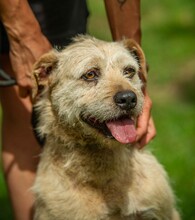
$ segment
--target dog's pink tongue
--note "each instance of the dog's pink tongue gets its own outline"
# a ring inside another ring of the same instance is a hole
[[[136,130],[135,125],[133,120],[129,119],[124,119],[120,120],[112,121],[106,123],[106,124],[112,135],[116,140],[124,144],[131,143],[135,142],[136,138]]]

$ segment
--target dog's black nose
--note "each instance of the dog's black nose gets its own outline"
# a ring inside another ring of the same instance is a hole
[[[114,95],[114,100],[117,106],[118,106],[123,110],[130,110],[134,108],[136,106],[137,102],[137,98],[135,93],[129,90],[125,90],[127,91],[123,91],[116,93],[115,97]]]

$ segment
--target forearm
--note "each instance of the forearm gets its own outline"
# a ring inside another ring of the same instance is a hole
[[[8,34],[9,39],[12,38],[10,39],[18,40],[27,38],[34,35],[35,34],[41,32],[40,27],[29,5],[27,0],[0,0],[0,14],[1,20]]]
[[[10,49],[9,52],[9,56],[14,74],[21,91],[20,95],[24,97],[28,95],[32,87],[31,74],[32,66],[41,55],[47,52],[51,49],[51,44],[47,39],[42,33],[40,26],[33,13],[29,5],[27,0],[0,0],[0,17],[2,21],[8,35]]]
[[[140,17],[140,0],[122,0],[124,1],[118,0],[104,0],[108,18],[112,34],[114,40],[119,40],[125,38],[132,38],[136,40],[140,45],[141,42],[141,38]]]

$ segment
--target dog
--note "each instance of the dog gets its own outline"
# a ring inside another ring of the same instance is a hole
[[[179,215],[175,207],[175,200],[174,195],[170,187],[166,172],[151,153],[145,150],[140,150],[134,146],[136,139],[136,124],[137,118],[142,112],[144,102],[143,89],[147,76],[145,56],[139,45],[129,38],[120,42],[105,42],[89,36],[77,36],[73,43],[60,51],[54,50],[42,56],[34,66],[33,75],[34,85],[33,92],[34,108],[38,118],[36,131],[39,135],[39,139],[44,140],[44,145],[33,190],[35,197],[35,220],[180,220]]]

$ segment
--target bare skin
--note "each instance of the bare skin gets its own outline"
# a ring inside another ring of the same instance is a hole
[[[27,0],[0,0],[0,16],[9,38],[10,48],[9,56],[11,63],[14,75],[16,79],[19,86],[22,97],[27,97],[28,93],[32,86],[32,84],[30,75],[33,63],[44,53],[51,49],[51,46],[46,37],[42,33],[39,24],[36,19],[29,5]]]
[[[2,155],[3,159],[3,166],[7,184],[16,220],[28,220],[32,219],[33,207],[34,200],[32,194],[29,190],[33,183],[38,162],[38,156],[40,152],[40,148],[37,143],[32,132],[30,122],[32,105],[29,96],[32,85],[30,74],[34,62],[43,54],[51,49],[51,45],[47,39],[42,33],[39,25],[30,8],[27,0],[0,0],[0,18],[4,25],[9,38],[10,48],[10,53],[0,57],[0,61],[2,66],[5,71],[17,79],[18,86],[10,88],[5,88],[1,89],[0,97],[3,110],[3,116],[2,141],[3,151]],[[151,110],[151,101],[146,91],[145,94],[145,101],[144,110],[138,121],[137,136],[137,141],[140,147],[142,147],[148,143],[155,135],[156,131],[150,114]],[[135,39],[140,40],[140,36],[138,33],[135,37],[131,32],[126,35]],[[116,40],[120,39],[123,35],[122,30],[120,32],[122,33],[113,38]],[[106,4],[107,11],[112,9],[110,4]],[[112,2],[109,0],[105,0],[105,2]],[[127,0],[126,3],[131,2],[131,0]]]
[[[30,125],[30,121],[31,103],[29,97],[20,99],[18,87],[15,87],[9,88],[5,88],[1,89],[0,95],[3,112],[2,137],[2,155],[4,172],[10,196],[12,204],[15,217],[16,220],[20,219],[22,220],[27,219],[31,219],[30,214],[31,216],[34,199],[29,189],[33,182],[38,162],[38,155],[40,152],[40,148],[33,137],[32,132]],[[4,70],[9,73],[13,73],[10,68],[8,56],[1,57],[3,65]]]

